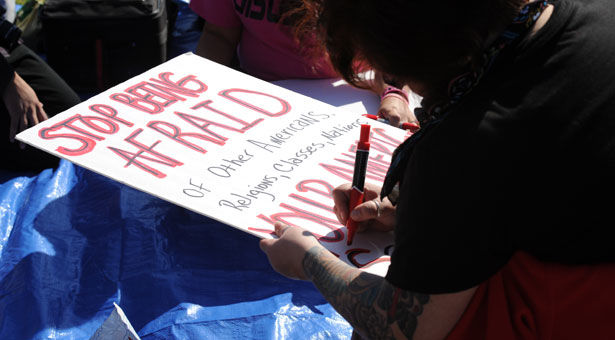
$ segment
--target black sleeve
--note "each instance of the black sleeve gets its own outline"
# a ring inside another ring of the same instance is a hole
[[[15,74],[13,69],[6,59],[1,53],[0,56],[0,94],[4,94],[5,91],[7,86],[14,78],[14,74]]]
[[[485,143],[476,139],[474,124],[480,124],[480,119],[475,123],[468,120],[466,112],[460,112],[463,122],[453,119],[443,122],[425,135],[415,148],[409,162],[401,185],[397,209],[397,224],[395,230],[395,245],[386,279],[395,286],[404,289],[428,294],[449,293],[465,290],[481,283],[500,269],[508,260],[512,253],[507,242],[507,228],[500,223],[502,203],[495,196],[501,188],[493,185],[493,180],[506,174],[493,174],[493,168],[485,168],[483,163],[489,150],[483,150]],[[491,162],[499,167],[504,165]]]
[[[612,0],[594,1],[556,1],[554,12],[546,26],[507,57],[501,54],[496,63],[471,93],[458,103],[459,107],[434,128],[428,131],[416,146],[408,163],[400,190],[395,233],[395,247],[386,279],[397,287],[423,293],[450,293],[470,288],[486,280],[504,266],[514,251],[526,252],[539,260],[568,264],[614,263],[612,199],[608,199],[615,189],[614,114],[614,71],[611,60],[615,50],[613,35],[615,7]]]

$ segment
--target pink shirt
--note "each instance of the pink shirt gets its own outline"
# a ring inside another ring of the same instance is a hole
[[[314,58],[301,51],[299,46],[295,43],[288,27],[277,23],[279,19],[279,0],[190,0],[190,8],[209,23],[223,27],[243,27],[240,41],[237,51],[241,67],[245,72],[262,79],[270,81],[275,80],[297,78],[327,78],[338,77],[326,57]]]

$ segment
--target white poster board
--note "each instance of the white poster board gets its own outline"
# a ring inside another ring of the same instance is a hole
[[[189,53],[175,58],[98,95],[18,135],[17,139],[135,188],[260,237],[271,237],[274,220],[302,227],[314,233],[323,245],[346,262],[383,276],[389,264],[389,256],[392,246],[392,234],[357,234],[351,246],[346,247],[346,228],[338,223],[332,209],[331,191],[334,187],[352,180],[355,149],[362,123],[372,124],[371,147],[366,182],[382,183],[389,165],[392,152],[408,135],[405,131],[365,118],[359,114],[343,110],[233,70]]]

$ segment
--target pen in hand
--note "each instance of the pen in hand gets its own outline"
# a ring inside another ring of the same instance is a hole
[[[354,170],[352,186],[350,194],[349,207],[349,212],[351,212],[355,207],[363,202],[364,186],[365,179],[370,146],[369,137],[370,139],[370,125],[366,124],[362,124],[361,127],[360,137],[356,152]],[[357,229],[357,222],[352,219],[349,216],[346,225],[348,232],[347,246],[351,244],[355,233]]]
[[[404,130],[410,130],[410,132],[414,133],[420,129],[420,128],[417,124],[408,122],[402,122],[404,123],[400,123],[397,127]],[[380,117],[376,115],[368,114],[364,114],[363,116],[367,117],[367,118],[385,123],[391,125],[390,121],[384,118]]]

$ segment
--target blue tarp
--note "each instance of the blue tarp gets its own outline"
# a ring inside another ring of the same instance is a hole
[[[0,172],[0,339],[88,339],[112,311],[114,302],[120,305],[142,340],[161,339],[348,339],[351,335],[351,327],[324,299],[311,283],[287,279],[273,271],[258,245],[258,238],[126,186],[63,160],[56,172],[49,169],[34,176],[17,176]]]

